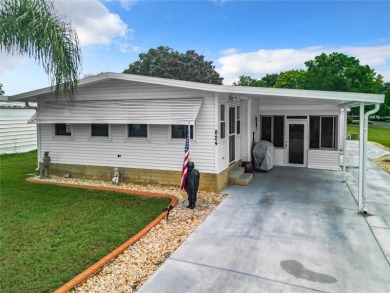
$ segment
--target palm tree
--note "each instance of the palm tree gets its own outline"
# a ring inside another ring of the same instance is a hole
[[[9,54],[15,54],[24,55],[35,59],[44,69],[51,81],[52,87],[55,83],[55,91],[56,97],[62,95],[68,100],[73,101],[75,97],[81,65],[81,52],[78,37],[75,31],[66,20],[63,16],[59,15],[50,0],[0,0],[0,48]]]

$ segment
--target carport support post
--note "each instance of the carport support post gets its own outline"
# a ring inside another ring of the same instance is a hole
[[[364,112],[364,102],[360,103],[359,120],[359,131],[360,129],[359,138],[359,166],[358,187],[358,211],[360,214],[363,210],[362,200],[363,198],[363,187],[364,159],[364,121],[365,117]]]
[[[346,149],[347,131],[347,106],[344,106],[344,122],[343,120],[344,126],[343,143],[343,181],[346,182]]]

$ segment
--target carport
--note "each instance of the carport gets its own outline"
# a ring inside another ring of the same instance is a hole
[[[364,217],[356,214],[356,203],[349,188],[343,181],[339,171],[314,170],[305,168],[275,167],[270,173],[257,173],[251,185],[244,187],[230,186],[222,191],[229,194],[225,200],[198,228],[141,288],[138,292],[307,292],[390,292],[390,266]]]
[[[284,124],[284,133],[279,141],[279,149],[275,148],[274,160],[276,166],[286,166],[305,167],[316,169],[340,170],[340,153],[343,157],[347,156],[346,140],[347,136],[347,112],[354,107],[359,107],[359,154],[358,158],[359,178],[358,211],[367,215],[367,145],[368,117],[378,111],[380,105],[384,100],[384,95],[373,94],[318,91],[275,89],[251,89],[239,87],[233,87],[229,95],[234,98],[236,94],[241,99],[248,98],[248,114],[254,106],[259,108],[260,124],[260,140],[263,140],[263,118],[269,118],[269,123],[275,123],[277,117],[285,117]],[[333,125],[336,125],[338,129],[334,131],[333,141],[330,146],[319,147],[311,147],[311,121],[312,117],[326,118],[337,117],[338,121],[333,119]],[[289,141],[292,135],[289,131],[301,125],[300,131],[306,140],[302,144],[302,149],[299,153],[303,156],[301,160],[292,160],[288,157],[292,147]],[[248,118],[247,135],[248,141],[247,146],[249,155],[253,136],[250,132],[253,127],[253,121]],[[269,141],[275,145],[274,127],[271,128],[269,136],[265,140]],[[346,177],[346,167],[345,160],[342,160],[343,181]],[[373,105],[373,110],[365,111],[366,106]],[[257,119],[255,123],[257,128]]]

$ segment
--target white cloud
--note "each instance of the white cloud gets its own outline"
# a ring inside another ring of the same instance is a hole
[[[236,54],[240,51],[239,50],[235,48],[227,48],[229,49],[222,50],[221,53],[222,55],[227,56],[231,55]]]
[[[135,5],[142,0],[105,0],[103,1],[109,2],[113,2],[118,1],[122,7],[123,8],[126,10],[129,10]]]
[[[229,1],[230,0],[210,0],[217,6],[221,6],[225,4],[225,3]]]
[[[111,13],[104,5],[97,0],[70,1],[56,0],[54,4],[59,13],[64,15],[71,20],[71,25],[75,28],[82,46],[95,45],[108,45],[112,43],[113,39],[118,38],[126,38],[133,32],[122,20],[118,14]]]
[[[24,64],[28,61],[27,59],[21,56],[17,55],[10,55],[4,51],[0,50],[0,61],[1,59],[0,66],[0,76],[5,76],[9,74],[16,68]]]
[[[277,73],[292,69],[306,69],[304,62],[312,59],[316,56],[322,53],[327,53],[338,52],[353,56],[359,59],[362,65],[368,65],[377,72],[383,75],[386,81],[390,80],[390,45],[384,45],[382,46],[368,46],[362,47],[346,46],[340,47],[318,46],[309,47],[301,49],[283,49],[267,50],[261,49],[255,52],[237,53],[225,56],[217,60],[221,66],[218,70],[221,75],[225,79],[223,83],[229,85],[238,80],[240,75],[248,75],[255,78],[260,78],[267,73]],[[221,52],[232,50],[228,49]]]
[[[128,10],[140,1],[141,0],[119,0],[119,1],[121,5],[124,9]]]
[[[116,44],[118,47],[120,52],[125,53],[139,52],[141,51],[141,47],[133,45],[133,44],[122,42],[117,42]]]

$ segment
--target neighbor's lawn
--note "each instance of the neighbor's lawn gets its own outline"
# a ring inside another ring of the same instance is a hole
[[[25,181],[26,173],[33,173],[36,165],[36,151],[24,154],[8,155],[0,155],[0,206],[0,292],[51,292],[103,257],[138,232],[156,217],[169,204],[169,199],[151,198],[128,195],[112,192],[98,191],[29,183]]]
[[[390,127],[379,127],[369,126],[368,131],[368,140],[371,141],[379,143],[385,146],[390,147]],[[347,131],[350,135],[350,133],[357,133],[359,138],[359,126],[357,125],[350,125],[350,123],[347,127]]]

